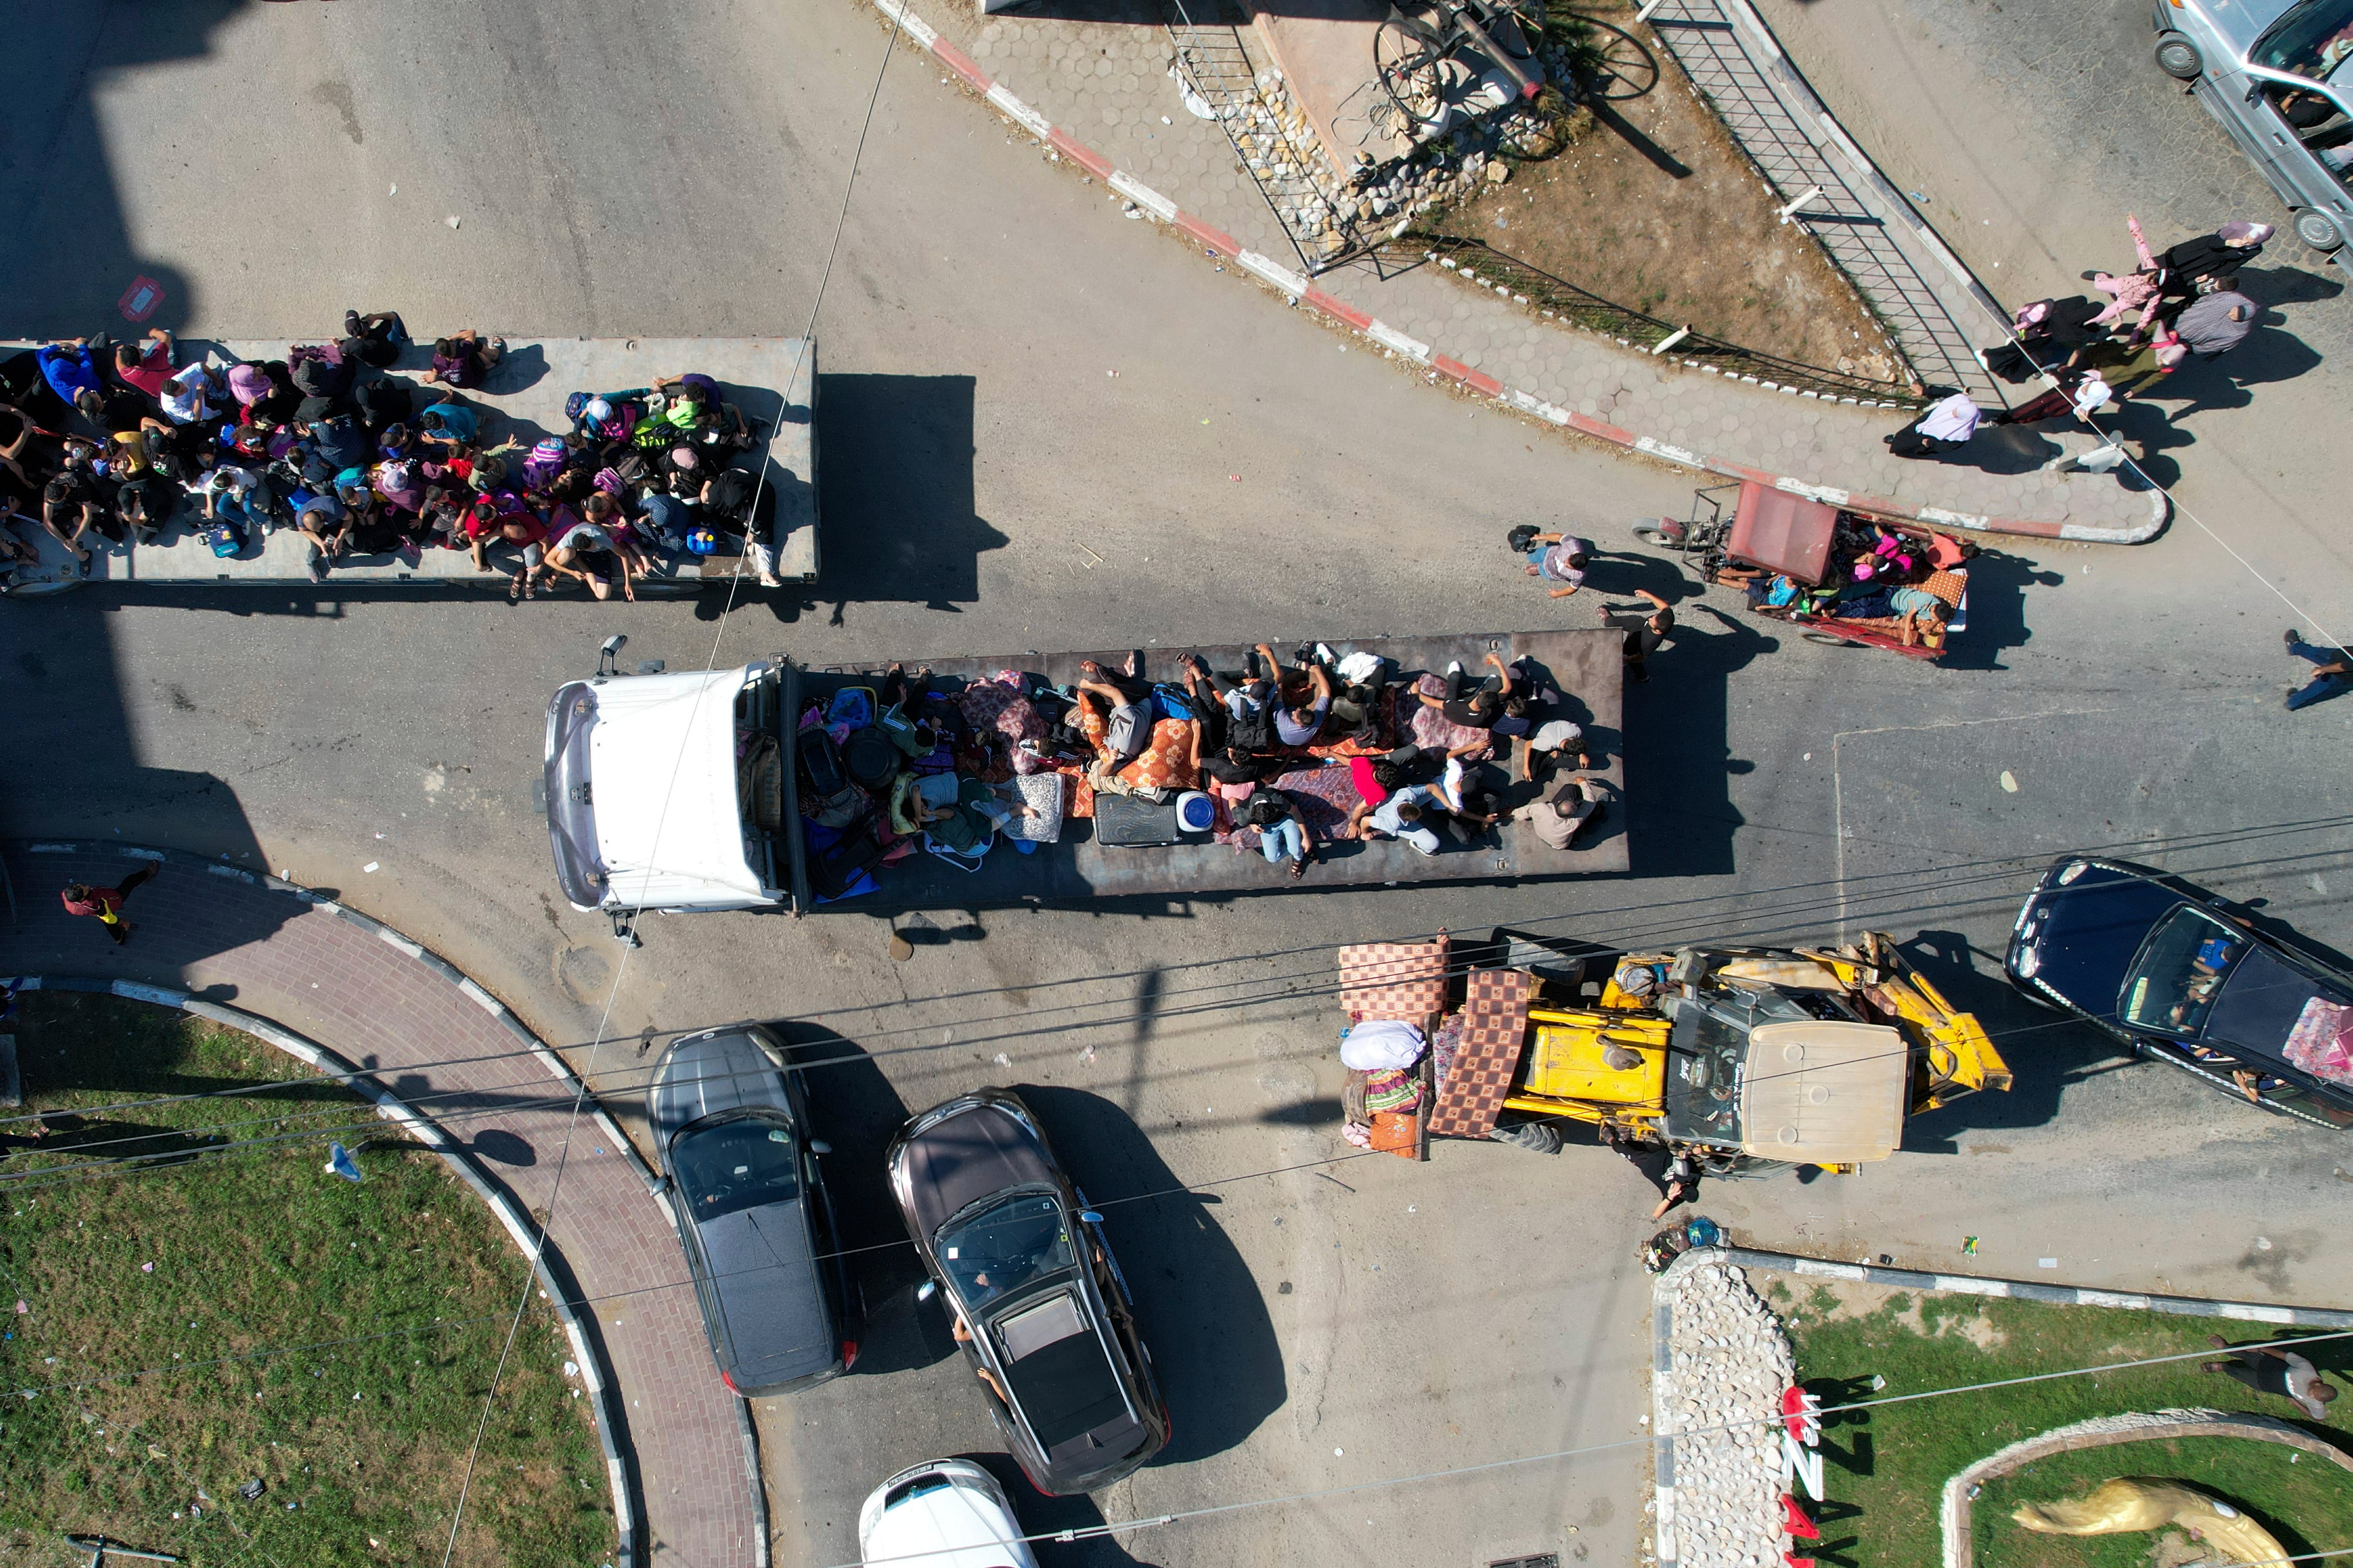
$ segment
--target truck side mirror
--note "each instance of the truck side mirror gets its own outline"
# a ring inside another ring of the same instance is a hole
[[[603,677],[616,674],[615,662],[619,653],[628,640],[627,634],[617,633],[606,639],[600,647],[596,675]]]

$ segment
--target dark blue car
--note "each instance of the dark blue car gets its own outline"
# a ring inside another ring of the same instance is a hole
[[[2075,1014],[2153,1059],[2189,1071],[2226,1092],[2284,1114],[2332,1127],[2353,1126],[2353,979],[2259,933],[2217,896],[2150,868],[2088,856],[2068,856],[2052,864],[2025,902],[2015,921],[2004,962],[2009,980],[2031,998]]]

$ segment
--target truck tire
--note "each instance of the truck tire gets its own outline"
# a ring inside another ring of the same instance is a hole
[[[2178,32],[2167,32],[2159,36],[2154,50],[2154,57],[2160,69],[2177,80],[2193,81],[2203,74],[2203,58],[2196,45],[2184,35]]]
[[[1548,1123],[1532,1121],[1493,1128],[1489,1135],[1492,1140],[1513,1144],[1529,1152],[1544,1154],[1556,1154],[1562,1146],[1562,1137],[1558,1129]]]

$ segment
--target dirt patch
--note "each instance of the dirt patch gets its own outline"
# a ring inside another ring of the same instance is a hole
[[[1802,1306],[1790,1304],[1795,1299],[1785,1291],[1768,1290],[1768,1299],[1787,1321],[1823,1323],[1868,1319],[1883,1312],[1887,1321],[1924,1339],[1954,1334],[1983,1352],[1999,1351],[2007,1342],[2007,1335],[1987,1316],[1978,1299],[1934,1297],[1897,1288],[1840,1280],[1815,1283],[1807,1290]],[[1933,1311],[1924,1311],[1933,1300]]]
[[[1628,6],[1589,5],[1578,9],[1634,32],[1659,63],[1657,85],[1641,98],[1600,104],[1601,114],[1567,149],[1549,160],[1517,164],[1508,180],[1426,218],[1428,229],[1478,240],[1598,296],[1743,347],[1819,367],[1893,382],[1902,375],[1902,360],[1858,295],[1803,228],[1778,222],[1778,203],[1705,103]]]

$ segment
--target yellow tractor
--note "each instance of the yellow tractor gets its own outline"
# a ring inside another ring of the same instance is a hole
[[[1430,1098],[1418,1137],[1498,1137],[1498,1119],[1572,1119],[1602,1127],[1616,1142],[1663,1144],[1706,1173],[1723,1174],[1764,1163],[1810,1164],[1841,1173],[1888,1156],[1900,1145],[1905,1119],[1979,1089],[2008,1090],[2012,1077],[1975,1016],[1957,1010],[1881,933],[1867,932],[1852,945],[1781,949],[1702,945],[1616,956],[1593,1005],[1553,1005],[1541,993],[1565,986],[1541,964],[1467,970],[1463,1006],[1450,1016],[1420,1013],[1436,992],[1398,993],[1400,955],[1431,980],[1449,967],[1447,938],[1417,949],[1359,949],[1344,952],[1344,983],[1352,952],[1390,959],[1377,978],[1391,983],[1387,992],[1349,984],[1351,1016],[1424,1017],[1432,1037]]]

